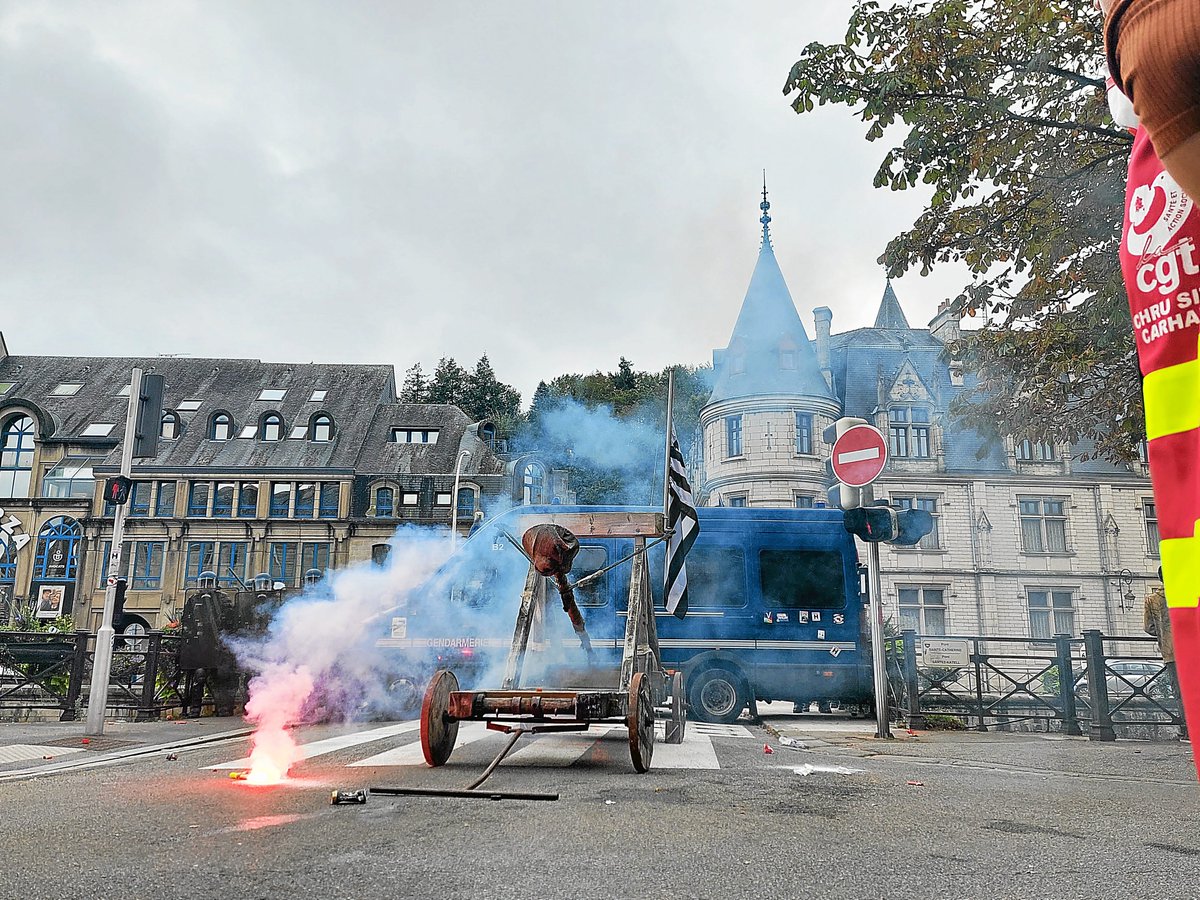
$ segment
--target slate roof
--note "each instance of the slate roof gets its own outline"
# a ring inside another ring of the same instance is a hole
[[[762,247],[727,348],[714,352],[715,381],[710,404],[736,398],[766,395],[783,395],[834,399],[820,371],[815,352],[799,316],[771,246],[765,222]],[[783,352],[794,351],[794,368],[782,368]]]
[[[909,329],[910,326],[893,289],[889,278],[886,283],[885,290],[876,317],[874,328],[881,329]]]
[[[378,408],[396,398],[393,367],[376,365],[274,363],[241,359],[8,356],[0,358],[0,381],[14,384],[0,399],[0,409],[22,402],[39,412],[41,439],[95,447],[98,455],[106,455],[106,465],[116,466],[120,460],[116,447],[123,434],[127,401],[120,393],[135,365],[165,377],[164,408],[176,408],[183,400],[200,400],[198,410],[179,413],[184,429],[177,441],[160,441],[156,458],[137,462],[138,467],[183,471],[201,467],[219,470],[327,469],[353,471]],[[282,414],[285,438],[275,443],[237,437],[244,426],[257,422],[269,410]],[[335,420],[333,440],[321,443],[287,438],[295,425],[307,425],[316,412],[326,412]],[[231,414],[234,434],[229,441],[208,441],[209,418],[219,410]],[[87,438],[81,434],[91,423],[111,423],[115,426],[106,437]],[[260,401],[256,398],[264,387],[287,390],[282,402]],[[54,396],[52,390],[63,382],[83,385],[74,396]],[[324,401],[309,400],[314,390],[326,390]]]
[[[378,474],[450,474],[454,472],[460,450],[469,449],[473,456],[463,461],[462,471],[480,475],[504,474],[505,466],[477,437],[478,423],[474,423],[456,406],[444,404],[408,404],[391,402],[378,407],[374,412],[358,464],[359,472]],[[391,438],[393,428],[439,429],[437,443],[394,443]]]
[[[831,336],[830,353],[834,384],[847,416],[871,418],[877,408],[887,406],[887,391],[906,362],[910,363],[932,396],[931,406],[943,429],[943,450],[947,472],[996,473],[1010,471],[1003,445],[996,443],[991,445],[975,430],[965,427],[947,413],[951,401],[974,384],[972,376],[967,375],[963,386],[952,385],[943,343],[925,330],[896,325],[897,315],[906,322],[890,284],[886,288],[877,318],[894,324],[859,329]],[[1095,450],[1091,441],[1072,444],[1071,474],[1078,476],[1132,475],[1128,469],[1103,459],[1082,461],[1078,458]]]

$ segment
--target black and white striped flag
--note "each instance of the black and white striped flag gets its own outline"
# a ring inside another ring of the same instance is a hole
[[[667,517],[667,527],[673,531],[667,543],[665,589],[666,611],[682,619],[688,610],[688,598],[685,559],[699,532],[699,524],[681,450],[672,425],[669,464],[669,475]]]

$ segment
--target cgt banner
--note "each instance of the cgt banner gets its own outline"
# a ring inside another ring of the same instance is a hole
[[[1198,355],[1200,324],[1200,211],[1161,166],[1145,129],[1137,129],[1130,159],[1121,258],[1143,379],[1150,473],[1158,512],[1163,577],[1176,654],[1176,663],[1188,725],[1193,734],[1200,728],[1200,624],[1197,607],[1200,602],[1200,361]]]

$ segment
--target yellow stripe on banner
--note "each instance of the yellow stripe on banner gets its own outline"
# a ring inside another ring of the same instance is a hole
[[[1194,360],[1154,371],[1145,376],[1143,386],[1148,440],[1160,437],[1180,433],[1200,428],[1200,361]]]
[[[1174,608],[1197,608],[1200,604],[1200,519],[1195,524],[1193,537],[1161,540],[1160,547],[1165,592],[1168,606]]]

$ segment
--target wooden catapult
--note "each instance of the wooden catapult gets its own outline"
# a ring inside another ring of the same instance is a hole
[[[518,546],[530,561],[501,689],[462,691],[454,673],[446,668],[435,672],[424,696],[420,724],[421,745],[426,762],[433,767],[444,765],[453,751],[460,721],[483,721],[491,729],[511,734],[510,742],[476,782],[465,790],[468,794],[488,777],[523,733],[586,731],[593,724],[618,721],[626,725],[633,768],[641,774],[650,769],[655,739],[655,707],[670,703],[665,725],[666,743],[682,743],[685,725],[682,673],[668,674],[662,664],[651,593],[647,549],[667,537],[662,514],[607,512],[553,514],[522,518],[523,538]],[[626,627],[619,672],[611,667],[596,665],[586,627],[574,597],[574,589],[627,561],[631,561]],[[586,657],[587,667],[575,682],[596,682],[599,686],[554,688],[522,686],[522,673],[532,644],[542,645],[548,589],[554,583]],[[632,554],[572,584],[567,578],[581,537],[633,538]]]

